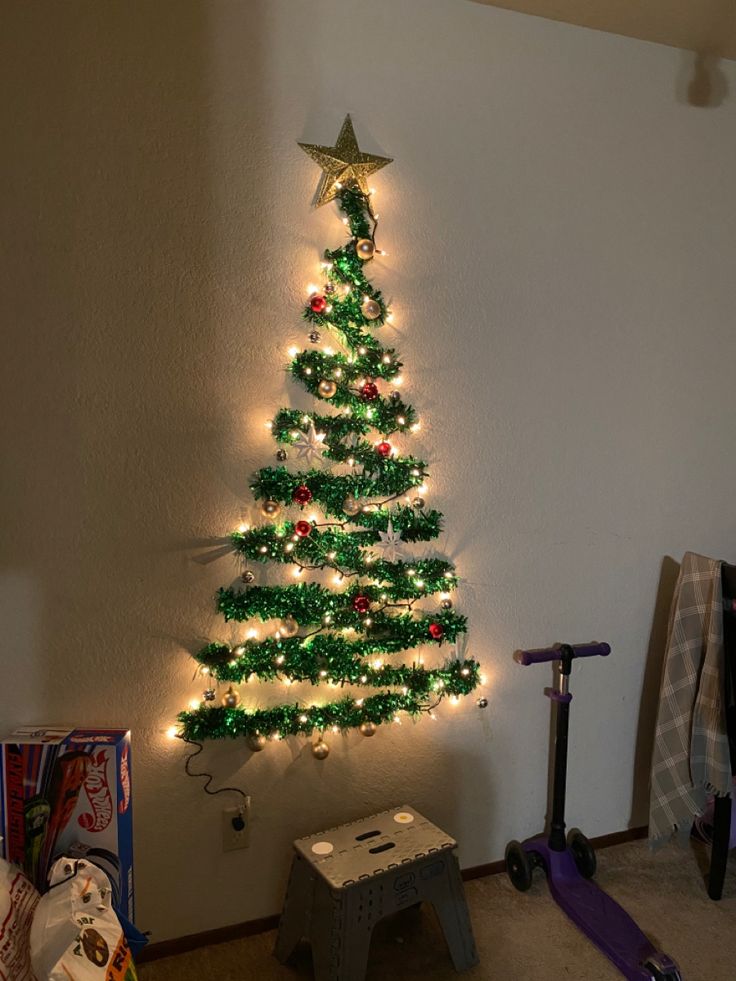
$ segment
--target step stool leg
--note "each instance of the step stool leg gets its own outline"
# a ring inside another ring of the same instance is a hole
[[[292,862],[283,911],[279,923],[278,934],[274,952],[278,960],[283,963],[287,961],[302,938],[308,936],[314,884],[312,876],[306,862],[300,856],[295,855]]]
[[[314,968],[316,981],[365,981],[372,928],[372,924],[365,921],[358,922],[355,913],[355,904],[345,892],[333,893],[318,882],[316,893],[311,935]]]
[[[433,904],[445,937],[453,964],[457,971],[464,971],[476,965],[479,961],[475,945],[470,918],[457,859],[453,854],[446,856],[444,874],[437,879],[429,900]]]

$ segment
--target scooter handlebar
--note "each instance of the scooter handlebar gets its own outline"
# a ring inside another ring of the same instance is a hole
[[[552,647],[530,650],[519,650],[514,653],[514,660],[524,666],[545,662],[560,660],[562,655],[562,645],[556,645]],[[605,656],[609,655],[611,651],[610,645],[606,643],[591,642],[587,644],[571,645],[574,657]]]

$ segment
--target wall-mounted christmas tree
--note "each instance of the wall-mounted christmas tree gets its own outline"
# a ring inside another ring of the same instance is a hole
[[[267,741],[301,733],[313,737],[313,755],[322,759],[330,752],[324,734],[355,728],[371,737],[379,724],[431,712],[440,700],[468,695],[479,685],[478,662],[452,655],[439,666],[428,668],[418,655],[409,663],[396,663],[399,653],[427,645],[452,645],[466,628],[466,618],[454,611],[452,597],[458,581],[453,566],[442,558],[417,556],[414,544],[434,540],[441,530],[442,514],[426,505],[426,464],[403,450],[419,425],[414,408],[403,401],[399,390],[402,365],[395,350],[379,343],[380,328],[393,319],[384,297],[366,278],[366,268],[376,255],[376,219],[366,178],[392,161],[359,150],[349,115],[334,147],[299,144],[323,169],[317,204],[336,200],[351,237],[345,245],[324,254],[321,287],[312,289],[303,314],[309,325],[309,350],[292,349],[288,371],[317,400],[309,411],[283,407],[268,425],[278,445],[276,466],[259,470],[251,487],[264,521],[233,533],[232,544],[246,565],[237,588],[221,588],[216,605],[226,620],[250,624],[241,644],[210,643],[196,655],[206,686],[202,703],[179,715],[179,735],[192,740],[245,736],[251,749],[261,750]],[[243,706],[237,685],[256,680],[319,685],[313,699],[260,708]],[[258,569],[262,563],[281,563],[297,580],[283,585],[258,585]],[[374,692],[358,698],[355,688]],[[227,686],[221,696],[214,683]]]

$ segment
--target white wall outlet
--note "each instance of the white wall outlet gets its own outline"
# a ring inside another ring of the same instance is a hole
[[[248,847],[250,842],[250,814],[251,800],[248,796],[241,805],[224,809],[222,813],[222,823],[223,851],[227,852]]]

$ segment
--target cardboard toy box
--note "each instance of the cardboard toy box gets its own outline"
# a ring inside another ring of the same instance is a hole
[[[20,865],[39,891],[46,892],[48,872],[55,859],[60,856],[85,857],[102,868],[112,882],[114,907],[130,920],[134,920],[130,733],[124,730],[47,728],[22,727],[0,740],[0,855],[10,862]]]

